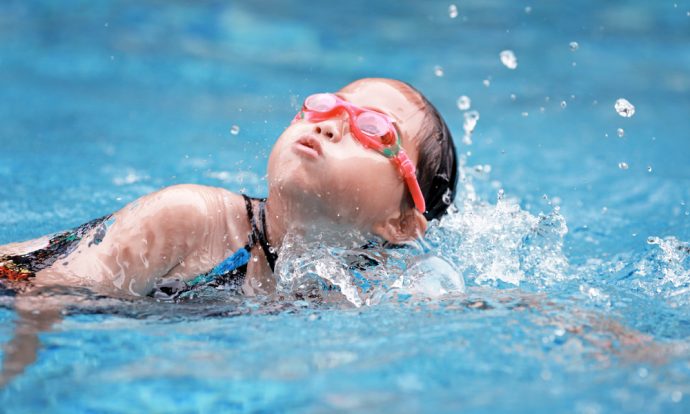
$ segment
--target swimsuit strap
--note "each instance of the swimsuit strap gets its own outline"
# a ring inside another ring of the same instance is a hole
[[[251,231],[248,237],[248,244],[244,247],[246,247],[248,251],[256,244],[258,231],[254,218],[252,202],[252,198],[242,194],[242,196],[245,202],[245,206],[249,222],[250,223]]]
[[[253,213],[252,202],[253,198],[243,195],[248,216],[252,230],[250,237],[249,247],[251,248],[258,241],[265,255],[272,272],[275,270],[275,262],[277,261],[278,255],[275,249],[270,244],[267,238],[267,232],[265,206],[266,202],[265,198],[259,199],[255,199],[259,201],[259,212],[260,228],[257,224]]]

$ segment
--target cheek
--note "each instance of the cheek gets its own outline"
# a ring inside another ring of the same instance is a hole
[[[367,157],[353,157],[349,159],[340,161],[334,167],[334,174],[338,178],[334,186],[335,193],[333,201],[338,205],[365,217],[371,217],[398,209],[402,198],[404,188],[392,164],[384,158],[379,159]],[[378,153],[373,155],[379,157]]]

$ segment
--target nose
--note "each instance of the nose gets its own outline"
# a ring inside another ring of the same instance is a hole
[[[341,138],[341,131],[339,127],[339,123],[334,120],[327,120],[320,122],[316,123],[313,128],[314,133],[322,136],[330,141],[335,142],[339,142]]]

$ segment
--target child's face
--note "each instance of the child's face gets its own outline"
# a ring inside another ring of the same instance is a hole
[[[347,112],[343,111],[331,118],[316,122],[298,120],[288,127],[278,139],[269,158],[268,172],[270,197],[283,198],[283,204],[302,211],[314,219],[324,218],[365,231],[371,231],[372,224],[400,211],[403,198],[408,190],[396,167],[385,156],[374,150],[365,148],[352,134]],[[396,81],[385,79],[362,79],[347,86],[336,94],[353,104],[383,113],[391,117],[401,135],[402,146],[416,166],[418,158],[417,143],[413,141],[421,127],[424,116],[423,103],[419,96],[405,85]],[[314,150],[308,147],[321,147]]]

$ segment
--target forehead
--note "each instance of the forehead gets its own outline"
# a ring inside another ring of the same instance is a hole
[[[338,95],[357,105],[376,109],[386,113],[392,116],[398,121],[412,121],[414,118],[423,114],[424,103],[419,95],[404,83],[388,79],[362,79],[346,86],[339,91]]]

